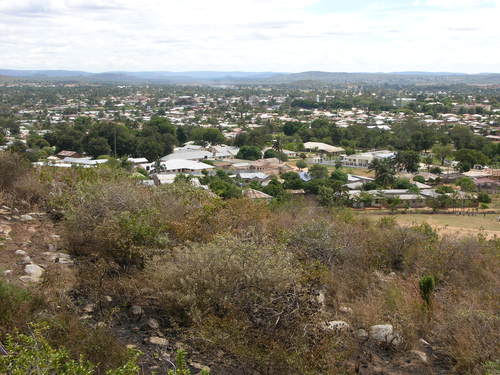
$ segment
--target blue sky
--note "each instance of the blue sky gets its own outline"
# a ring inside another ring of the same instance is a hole
[[[0,0],[0,68],[27,69],[76,69],[96,72],[114,70],[168,70],[172,71],[209,70],[280,71],[295,72],[310,70],[386,72],[415,70],[465,72],[500,72],[500,27],[500,0],[220,0]]]

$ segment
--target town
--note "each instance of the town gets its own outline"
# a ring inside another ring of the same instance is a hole
[[[146,185],[162,185],[188,178],[194,186],[209,190],[226,199],[243,196],[254,199],[283,201],[301,196],[312,197],[321,205],[389,209],[393,212],[424,207],[464,213],[487,211],[500,186],[499,156],[500,152],[500,104],[497,88],[467,87],[456,89],[414,88],[345,87],[301,88],[265,85],[219,87],[170,85],[129,85],[7,81],[0,87],[2,114],[0,118],[2,149],[23,152],[37,167],[95,167],[112,162],[133,171],[133,176]]]

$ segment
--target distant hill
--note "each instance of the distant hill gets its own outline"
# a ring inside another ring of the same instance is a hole
[[[297,73],[261,72],[221,71],[190,71],[184,72],[150,71],[135,72],[121,71],[115,71],[99,73],[93,73],[82,71],[60,70],[18,70],[0,69],[0,76],[4,76],[29,79],[52,80],[65,80],[123,83],[167,83],[180,84],[187,83],[210,84],[300,84],[304,85],[323,84],[341,85],[346,84],[358,84],[381,85],[385,84],[406,85],[468,84],[473,85],[500,85],[500,74],[494,73],[470,74],[443,72],[415,72],[407,71],[391,73],[357,73],[312,71]]]

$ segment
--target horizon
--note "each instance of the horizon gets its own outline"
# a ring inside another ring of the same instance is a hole
[[[441,72],[474,74],[500,71],[500,50],[497,46],[500,33],[496,24],[500,8],[500,0],[353,0],[348,3],[338,0],[250,0],[237,4],[229,0],[215,0],[211,2],[188,0],[182,2],[151,0],[141,5],[131,0],[5,0],[0,3],[0,52],[4,69],[23,70],[76,70],[95,73],[119,71],[138,72],[160,71],[177,72],[205,71],[274,72],[294,73],[312,71],[358,73],[427,72]]]
[[[413,74],[417,75],[422,74],[427,74],[444,75],[448,74],[457,75],[486,75],[490,74],[495,75],[500,74],[500,72],[488,71],[473,73],[469,73],[461,71],[413,71],[409,70],[393,71],[334,71],[318,70],[296,71],[275,71],[271,70],[263,71],[226,70],[186,70],[182,71],[166,70],[112,70],[94,71],[65,68],[56,68],[44,69],[32,68],[26,69],[6,68],[0,67],[0,76],[2,72],[8,71],[17,72],[31,72],[35,73],[46,72],[59,72],[76,73],[99,74],[117,74],[122,73],[126,74],[147,73],[168,73],[172,74],[197,73],[234,74],[281,74],[286,75],[291,74],[316,73],[339,74],[388,74]]]

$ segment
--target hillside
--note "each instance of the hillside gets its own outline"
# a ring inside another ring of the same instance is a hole
[[[181,181],[161,188],[139,185],[126,170],[106,166],[94,169],[34,170],[16,154],[0,154],[0,228],[2,232],[1,267],[6,270],[0,283],[2,302],[0,320],[1,341],[16,329],[30,333],[28,323],[44,324],[45,331],[36,331],[35,337],[56,348],[65,347],[74,360],[83,355],[98,367],[100,374],[126,365],[128,369],[107,374],[139,374],[127,347],[141,350],[137,363],[142,374],[165,372],[181,348],[189,353],[192,374],[209,367],[212,374],[414,374],[482,374],[497,370],[498,313],[494,296],[498,288],[497,243],[480,238],[441,238],[427,225],[399,227],[387,217],[376,223],[358,219],[345,210],[334,211],[302,203],[281,206],[241,199],[223,200]],[[0,370],[3,363],[19,364],[14,357],[0,357]],[[7,349],[16,353],[16,347],[9,339]]]
[[[60,70],[0,70],[0,75],[12,77],[36,80],[69,80],[99,82],[160,83],[237,84],[320,84],[343,85],[347,84],[388,85],[452,85],[456,84],[477,85],[500,85],[500,74],[491,73],[479,74],[417,72],[382,73],[362,73],[328,72],[315,71],[296,73],[256,72],[226,72],[204,71],[170,72],[164,71],[136,72],[120,71],[114,72],[92,73],[80,71]]]

